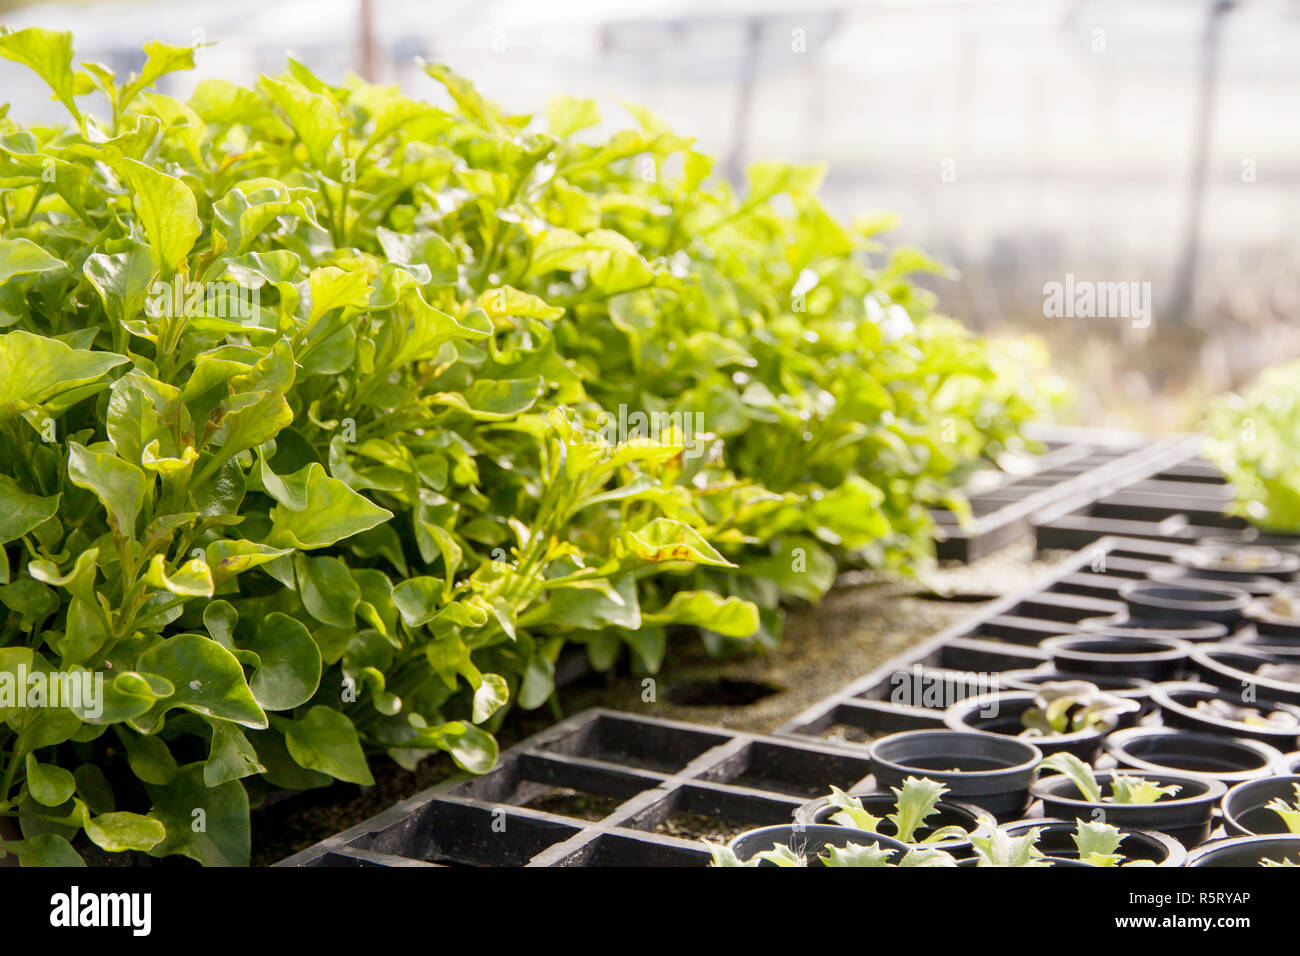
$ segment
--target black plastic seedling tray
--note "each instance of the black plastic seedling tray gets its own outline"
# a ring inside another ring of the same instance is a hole
[[[1031,669],[1048,662],[1048,654],[1036,645],[1048,637],[1075,632],[1078,620],[1122,612],[1125,607],[1117,592],[1125,581],[1144,578],[1148,570],[1168,565],[1177,545],[1163,542],[1113,538],[1096,541],[1091,548],[1070,556],[1036,587],[995,600],[983,609],[809,708],[776,730],[776,735],[859,744],[902,730],[944,727],[943,706],[963,697],[991,689],[975,679],[977,674],[995,678],[1003,671]],[[926,703],[927,694],[936,706],[915,706]]]
[[[723,841],[746,829],[791,821],[794,810],[833,784],[846,789],[861,785],[870,772],[867,756],[835,745],[748,734],[593,708],[567,719],[503,753],[496,768],[484,776],[459,778],[417,794],[376,816],[282,861],[278,866],[706,866],[710,857],[699,837]]]
[[[1040,510],[1033,518],[1036,547],[1040,550],[1078,550],[1106,536],[1117,536],[1190,544],[1201,538],[1248,530],[1245,520],[1224,513],[1233,493],[1217,467],[1192,453],[1184,461],[1099,495],[1080,494],[1058,500]]]
[[[1194,439],[1183,437],[1154,441],[1132,433],[1041,425],[1029,433],[1044,444],[1047,450],[1033,461],[1031,471],[1016,475],[992,471],[978,473],[965,490],[974,518],[963,526],[953,512],[936,508],[930,513],[938,526],[936,555],[943,560],[971,561],[992,552],[1031,532],[1035,515],[1054,504],[1068,500],[1078,508],[1115,489],[1131,484],[1184,460],[1194,454]]]

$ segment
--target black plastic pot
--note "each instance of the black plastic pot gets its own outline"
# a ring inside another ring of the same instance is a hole
[[[1275,655],[1261,648],[1244,644],[1223,643],[1192,648],[1191,662],[1204,681],[1231,693],[1240,694],[1243,687],[1252,687],[1258,697],[1285,703],[1300,705],[1300,683],[1259,676],[1255,673],[1265,665],[1276,662]]]
[[[1115,732],[1106,740],[1106,749],[1120,767],[1136,771],[1143,775],[1170,772],[1231,784],[1272,775],[1280,770],[1284,762],[1281,752],[1267,744],[1256,740],[1156,727],[1138,727]]]
[[[815,859],[829,847],[841,848],[851,843],[859,845],[877,845],[885,849],[898,851],[898,855],[891,857],[891,862],[898,862],[898,857],[910,848],[902,842],[884,835],[835,825],[806,824],[782,824],[749,830],[733,838],[727,845],[742,861],[748,860],[758,853],[784,844],[806,856],[810,865],[819,865]],[[776,865],[764,860],[760,865]]]
[[[1125,857],[1125,861],[1148,861],[1163,867],[1182,867],[1187,859],[1187,850],[1174,838],[1160,832],[1120,827],[1124,837],[1118,851]],[[1078,859],[1078,850],[1073,837],[1079,821],[1044,818],[1027,820],[1007,825],[1004,829],[1014,836],[1037,826],[1041,830],[1037,847],[1048,856],[1061,858]]]
[[[1241,530],[1203,536],[1196,541],[1197,547],[1203,547],[1232,550],[1244,547],[1263,547],[1275,549],[1283,552],[1300,554],[1300,535],[1261,532],[1258,528],[1249,527]]]
[[[1029,786],[1043,753],[1035,746],[1018,738],[971,731],[937,730],[914,730],[893,734],[875,741],[871,747],[871,764],[878,788],[900,787],[908,776],[927,777],[948,786],[950,797],[977,805],[1001,820],[1016,819],[1029,803]]]
[[[1260,702],[1245,705],[1268,711],[1280,711],[1296,719],[1295,723],[1288,727],[1267,727],[1221,717],[1199,710],[1196,705],[1202,701],[1219,700],[1235,706],[1242,706],[1241,694],[1228,692],[1212,685],[1193,682],[1172,682],[1153,685],[1152,697],[1161,713],[1162,721],[1166,726],[1213,734],[1259,740],[1283,750],[1288,750],[1300,743],[1300,708],[1291,705]]]
[[[982,822],[992,820],[987,812],[972,804],[944,799],[936,804],[934,813],[926,818],[926,824],[913,831],[914,846],[921,846],[926,837],[937,830],[949,826],[958,826],[969,832],[976,829]],[[897,832],[893,822],[885,818],[896,811],[896,797],[892,792],[884,793],[875,792],[850,794],[860,801],[866,811],[882,820],[877,826],[887,836],[897,839]],[[829,804],[827,796],[798,807],[794,814],[796,822],[830,824],[831,818],[838,810]],[[963,839],[953,839],[923,844],[926,849],[940,849],[956,855],[965,855],[970,849],[970,841]]]
[[[1231,542],[1220,539],[1203,539],[1197,546],[1177,549],[1170,555],[1174,564],[1188,569],[1222,576],[1218,579],[1231,583],[1234,577],[1264,576],[1279,581],[1292,581],[1300,569],[1300,554],[1261,544],[1244,542],[1239,539]],[[1246,562],[1236,567],[1229,564],[1234,560]]]
[[[1001,672],[997,677],[1006,686],[1012,689],[1033,691],[1043,684],[1075,680],[1089,681],[1104,691],[1136,701],[1140,706],[1141,710],[1120,715],[1119,727],[1132,725],[1144,714],[1155,708],[1150,693],[1154,683],[1143,678],[1121,675],[1091,674],[1061,671],[1049,662],[1033,669],[1023,669]]]
[[[1300,774],[1300,752],[1284,755],[1282,768],[1289,774],[1294,775]]]
[[[1131,616],[1200,621],[1214,621],[1233,627],[1240,619],[1242,612],[1252,599],[1246,591],[1224,584],[1209,586],[1185,587],[1150,581],[1127,581],[1119,587],[1119,595],[1128,607]]]
[[[1094,802],[1084,798],[1071,778],[1065,775],[1054,775],[1041,778],[1031,785],[1031,794],[1042,801],[1045,812],[1052,817],[1065,819],[1102,820],[1119,828],[1148,830],[1166,834],[1187,847],[1196,846],[1208,837],[1215,808],[1228,788],[1220,781],[1181,774],[1160,772],[1140,774],[1144,778],[1160,785],[1176,784],[1181,788],[1175,796],[1163,798],[1153,804],[1120,804],[1107,801]],[[1095,775],[1104,797],[1110,794],[1110,782],[1117,773],[1099,770]]]
[[[1074,634],[1049,638],[1040,642],[1039,647],[1050,656],[1053,665],[1059,669],[1083,674],[1116,675],[1138,677],[1153,681],[1172,680],[1183,675],[1192,646],[1176,639],[1161,637],[1114,637],[1102,634]]]
[[[1261,866],[1264,859],[1279,861],[1286,859],[1300,865],[1300,836],[1245,836],[1215,841],[1190,852],[1187,867],[1244,867]]]
[[[1266,809],[1266,805],[1276,798],[1282,798],[1288,803],[1294,803],[1296,799],[1295,787],[1300,783],[1300,775],[1292,774],[1244,782],[1233,786],[1224,797],[1221,804],[1225,830],[1231,835],[1267,835],[1280,834],[1291,835],[1282,818],[1276,812]]]
[[[1251,602],[1244,612],[1244,619],[1254,625],[1260,643],[1300,644],[1300,617],[1279,615],[1271,609],[1271,602],[1266,598],[1261,598]]]
[[[1092,762],[1100,753],[1105,736],[1118,727],[1118,719],[1111,718],[1096,727],[1076,732],[1046,736],[1024,735],[1023,713],[1034,705],[1036,694],[1031,691],[1005,691],[989,694],[973,695],[955,703],[944,711],[944,722],[950,729],[961,731],[972,731],[1028,739],[1046,756],[1060,752],[1071,753],[1087,762]]]
[[[1135,617],[1123,613],[1102,617],[1087,618],[1079,621],[1076,626],[1082,631],[1120,637],[1162,637],[1183,640],[1191,643],[1222,640],[1228,636],[1229,630],[1225,624],[1209,621],[1196,621],[1173,618]]]
[[[1147,574],[1148,579],[1155,582],[1187,588],[1215,587],[1224,584],[1241,589],[1253,597],[1275,594],[1284,585],[1276,579],[1260,575],[1233,574],[1174,566],[1153,569]]]

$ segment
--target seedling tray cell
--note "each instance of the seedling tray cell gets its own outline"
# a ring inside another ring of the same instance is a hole
[[[1071,510],[1085,506],[1116,489],[1131,486],[1184,461],[1194,453],[1194,439],[1182,437],[1154,441],[1135,434],[1102,430],[1040,427],[1033,434],[1047,445],[1047,451],[1034,461],[1031,473],[1019,475],[983,472],[973,477],[966,490],[973,517],[967,525],[960,524],[955,514],[945,509],[933,509],[932,515],[939,529],[936,552],[940,559],[970,561],[997,550],[1033,530],[1036,514],[1060,502],[1072,502]]]

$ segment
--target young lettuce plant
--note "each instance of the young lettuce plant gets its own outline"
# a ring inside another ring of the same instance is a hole
[[[1265,805],[1266,809],[1273,811],[1281,817],[1284,824],[1289,832],[1295,834],[1300,834],[1300,784],[1295,784],[1294,789],[1295,798],[1291,803],[1281,797],[1277,797]]]
[[[1044,855],[1038,847],[1042,828],[1034,827],[1021,836],[1012,836],[1002,829],[994,827],[989,832],[972,836],[971,841],[981,867],[1029,867],[1046,865],[1041,862]],[[1107,824],[1079,820],[1071,837],[1078,850],[1080,861],[1105,868],[1120,865],[1125,858],[1117,851],[1124,837],[1118,828]],[[1135,861],[1132,865],[1145,865],[1147,861]]]
[[[916,830],[922,826],[925,819],[937,811],[937,804],[948,790],[947,786],[925,778],[907,777],[901,788],[891,788],[896,798],[896,811],[884,817],[894,825],[897,839],[905,843],[927,844],[967,838],[969,832],[959,826],[953,825],[938,828],[921,840],[915,840]],[[860,799],[832,786],[828,804],[839,809],[830,819],[833,823],[873,833],[877,832],[882,819],[865,810]]]
[[[891,861],[896,852],[876,846],[848,843],[843,847],[829,847],[814,859],[821,865],[828,867],[955,867],[957,863],[950,853],[934,848],[912,848],[896,862]],[[705,840],[712,856],[711,867],[756,867],[765,861],[781,867],[806,867],[810,865],[810,858],[786,845],[779,845],[769,850],[761,851],[747,860],[740,860],[732,849]]]
[[[1086,800],[1093,803],[1107,802],[1119,804],[1152,804],[1164,797],[1173,797],[1182,789],[1178,784],[1160,785],[1142,777],[1115,773],[1111,779],[1111,794],[1103,796],[1093,768],[1073,754],[1061,752],[1045,758],[1039,765],[1039,770],[1051,770],[1068,775]]]
[[[1021,720],[1026,730],[1025,736],[1049,736],[1073,733],[1108,724],[1123,714],[1137,711],[1141,707],[1136,701],[1102,691],[1097,685],[1087,681],[1062,681],[1042,684],[1035,697],[1034,705],[1023,712]]]

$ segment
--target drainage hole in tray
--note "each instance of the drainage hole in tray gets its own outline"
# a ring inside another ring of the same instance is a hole
[[[780,692],[782,688],[765,682],[728,678],[719,678],[676,682],[669,685],[665,695],[668,702],[682,706],[747,706]]]

